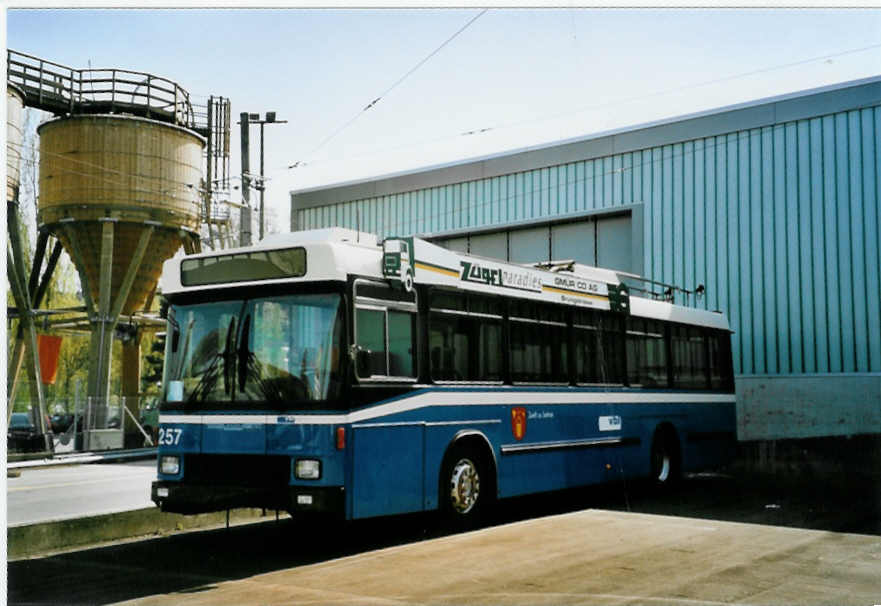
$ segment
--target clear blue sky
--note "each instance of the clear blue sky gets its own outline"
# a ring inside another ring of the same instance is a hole
[[[274,111],[290,123],[266,128],[267,203],[275,213],[276,226],[287,230],[290,190],[396,172],[560,140],[775,95],[881,74],[881,11],[868,9],[775,10],[490,9],[367,110],[362,111],[482,11],[478,9],[86,10],[8,10],[7,47],[76,68],[113,67],[148,72],[175,80],[198,98],[221,94],[231,99],[233,113]],[[233,130],[232,173],[240,171],[238,132]],[[252,171],[259,167],[256,129],[252,129]],[[319,149],[321,143],[352,119],[352,123]],[[287,169],[298,160],[307,165]]]

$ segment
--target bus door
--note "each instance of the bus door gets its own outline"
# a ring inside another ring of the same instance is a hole
[[[352,516],[357,518],[417,511],[423,508],[423,478],[424,423],[412,413],[397,414],[389,410],[389,415],[365,420],[352,426]],[[404,395],[416,381],[417,315],[416,292],[392,289],[384,284],[358,279],[355,283],[355,325],[356,375],[361,388],[367,393],[388,394],[396,391]]]

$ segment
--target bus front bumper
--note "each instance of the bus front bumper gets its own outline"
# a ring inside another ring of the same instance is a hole
[[[239,508],[262,508],[288,511],[293,514],[305,514],[314,513],[342,515],[345,509],[344,487],[308,487],[302,486],[256,487],[214,485],[191,485],[178,482],[154,481],[151,490],[151,499],[164,512],[191,514],[211,512]]]

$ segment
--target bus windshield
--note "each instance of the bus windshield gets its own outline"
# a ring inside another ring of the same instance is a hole
[[[168,343],[165,359],[164,379],[165,401],[172,403],[234,402],[247,405],[269,404],[274,408],[299,407],[336,398],[341,385],[340,366],[340,351],[343,346],[343,317],[340,294],[308,294],[170,306],[169,318],[173,336]]]

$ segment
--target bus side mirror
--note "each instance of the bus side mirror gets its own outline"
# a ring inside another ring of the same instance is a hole
[[[171,342],[171,352],[177,352],[179,343],[180,335],[180,330],[178,325],[175,322],[172,327]]]
[[[371,376],[371,351],[356,344],[351,346],[349,351],[350,357],[354,363],[356,375],[360,378],[366,378]]]
[[[357,375],[362,378],[366,378],[372,376],[371,361],[371,351],[367,349],[358,348],[355,361]]]
[[[162,298],[160,305],[159,314],[160,318],[168,321],[168,323],[171,327],[171,351],[175,353],[178,349],[180,335],[180,327],[176,320],[173,317],[169,318],[169,312],[170,304],[167,299]]]

